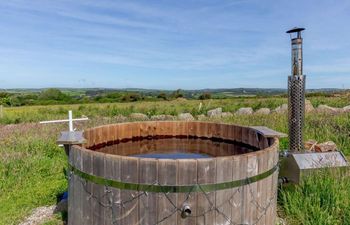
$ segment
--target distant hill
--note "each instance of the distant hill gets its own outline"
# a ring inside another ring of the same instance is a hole
[[[287,93],[287,89],[277,88],[229,88],[211,89],[199,89],[189,90],[181,89],[181,92],[186,96],[194,96],[198,95],[202,93],[209,93],[213,95],[223,95],[229,97],[239,96],[260,95],[279,95]],[[57,88],[66,93],[70,93],[71,95],[88,93],[92,93],[98,94],[114,92],[135,92],[147,94],[153,94],[155,95],[159,93],[171,93],[176,90],[149,89],[137,88],[123,88],[119,89],[109,88]],[[47,88],[31,89],[0,89],[0,92],[17,93],[39,93]],[[316,93],[320,92],[327,93],[331,93],[343,91],[343,89],[329,88],[321,88],[319,89],[309,89],[305,92],[310,93]]]

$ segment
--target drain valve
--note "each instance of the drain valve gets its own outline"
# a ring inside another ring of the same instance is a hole
[[[190,206],[188,205],[184,205],[181,210],[181,216],[182,218],[186,218],[190,216],[192,211],[191,210]]]

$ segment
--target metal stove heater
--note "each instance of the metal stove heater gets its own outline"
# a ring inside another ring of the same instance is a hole
[[[289,181],[287,182],[297,183],[301,182],[303,177],[322,168],[346,168],[349,164],[344,156],[340,151],[332,152],[315,152],[305,151],[303,139],[303,132],[305,112],[305,83],[306,77],[303,73],[303,50],[302,48],[303,40],[301,36],[301,32],[306,29],[297,27],[287,31],[291,36],[291,48],[292,52],[291,59],[291,74],[288,78],[288,110],[289,132],[289,149],[281,160],[280,176],[282,182]]]
[[[291,74],[288,78],[288,102],[289,110],[288,108],[289,130],[289,141],[290,151],[304,151],[303,136],[304,117],[305,109],[305,81],[306,77],[303,73],[303,57],[302,44],[303,40],[301,36],[301,32],[306,29],[302,28],[294,28],[287,31],[291,36],[291,47],[292,51],[291,64]]]

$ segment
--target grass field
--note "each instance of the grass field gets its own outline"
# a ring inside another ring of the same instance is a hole
[[[56,196],[68,187],[62,170],[66,167],[66,157],[63,150],[58,147],[55,143],[59,131],[65,130],[67,125],[40,125],[36,123],[41,120],[66,118],[67,110],[72,109],[76,117],[85,115],[92,119],[88,122],[79,124],[79,129],[107,123],[112,123],[116,121],[114,117],[120,114],[127,115],[133,112],[141,112],[148,115],[163,114],[169,114],[176,115],[181,112],[190,112],[195,115],[201,114],[212,108],[221,107],[226,111],[233,111],[241,107],[251,107],[255,109],[263,107],[274,108],[288,101],[283,98],[235,98],[237,99],[214,100],[207,100],[203,102],[203,106],[199,109],[200,102],[195,100],[180,100],[176,101],[105,104],[72,105],[5,108],[4,116],[0,121],[0,143],[0,225],[16,224],[29,214],[32,209],[39,206],[54,204],[56,200]],[[280,191],[279,198],[280,215],[286,218],[290,224],[337,225],[350,224],[350,183],[348,177],[337,178],[333,176],[320,174],[317,178],[312,178],[297,188],[284,188]],[[306,115],[305,139],[315,139],[319,141],[333,140],[346,155],[350,156],[350,114],[329,115],[312,113]],[[237,116],[218,120],[223,122],[247,125],[260,125],[267,126],[278,131],[287,133],[287,118],[285,114],[271,114],[267,115],[255,115]],[[316,97],[310,99],[314,105],[325,104],[332,106],[342,107],[349,104],[349,100],[345,98],[326,98]],[[281,139],[281,149],[286,149],[288,145],[287,139]],[[47,224],[59,224],[59,219],[54,219]]]
[[[194,115],[205,114],[207,110],[217,107],[222,107],[224,111],[235,111],[242,107],[251,107],[255,110],[264,107],[273,109],[287,102],[287,98],[277,97],[257,98],[245,97],[240,98],[203,100],[182,100],[147,102],[119,103],[99,103],[68,105],[42,106],[8,107],[4,109],[4,116],[0,120],[0,124],[16,124],[26,122],[37,122],[42,120],[66,118],[67,110],[71,109],[77,117],[84,115],[91,118],[112,117],[119,115],[127,115],[133,112],[138,112],[146,114],[150,116],[158,114],[165,114],[176,115],[182,112],[189,112]],[[313,97],[309,98],[313,105],[317,106],[321,104],[326,104],[335,107],[343,107],[350,104],[350,97],[345,95],[340,97]],[[202,107],[198,106],[202,103]]]

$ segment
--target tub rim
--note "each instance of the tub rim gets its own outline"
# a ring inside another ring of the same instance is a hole
[[[184,159],[168,159],[150,158],[146,158],[130,156],[125,156],[116,154],[112,154],[96,151],[77,145],[72,145],[77,149],[89,152],[89,154],[94,154],[102,156],[106,156],[114,158],[120,158],[132,160],[136,159],[142,162],[156,162],[160,161],[164,162],[169,161],[178,161],[183,162],[190,161],[194,162],[201,161],[201,162],[214,160],[215,159],[231,159],[245,157],[251,157],[258,156],[267,152],[276,150],[279,146],[279,137],[268,137],[272,140],[272,144],[265,148],[257,150],[252,152],[246,153],[227,156],[217,156],[209,158]],[[227,125],[248,128],[256,132],[258,131],[251,127],[247,126],[243,126],[236,124],[225,123],[221,122],[205,121],[188,121],[167,120],[163,121],[137,121],[118,123],[107,124],[94,127],[88,129],[94,129],[101,128],[113,125],[123,125],[139,123],[145,123],[158,122],[162,123],[171,122],[181,122],[185,123],[188,122],[203,123],[210,124]]]

